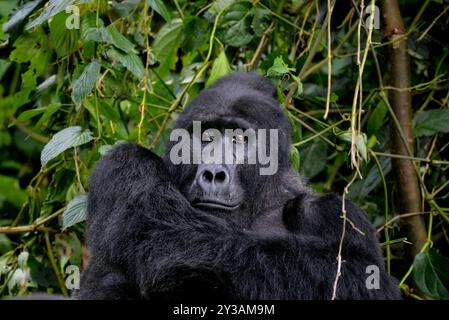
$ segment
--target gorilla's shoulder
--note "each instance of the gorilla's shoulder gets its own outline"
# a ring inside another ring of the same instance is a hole
[[[271,97],[275,96],[276,88],[271,80],[258,74],[254,72],[235,72],[227,76],[221,78],[214,83],[210,88],[217,89],[226,89],[226,87],[238,87],[242,89],[250,89],[258,91],[263,94]]]
[[[128,142],[123,141],[115,144],[110,150],[108,150],[102,159],[107,159],[120,162],[125,161],[129,161],[129,157],[143,157],[156,158],[157,156],[151,151],[134,143]]]
[[[153,172],[166,172],[166,169],[162,159],[151,151],[150,150],[133,143],[127,142],[122,142],[115,145],[97,162],[90,179],[90,184],[91,186],[96,183],[104,183],[108,182],[108,184],[117,179],[126,180],[135,174],[136,175],[148,176]]]

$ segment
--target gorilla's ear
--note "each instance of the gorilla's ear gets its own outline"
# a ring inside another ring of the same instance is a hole
[[[258,91],[268,96],[276,98],[276,88],[271,80],[258,74],[254,72],[236,72],[231,74],[220,79],[213,84],[212,87],[218,87],[237,86],[254,90]]]

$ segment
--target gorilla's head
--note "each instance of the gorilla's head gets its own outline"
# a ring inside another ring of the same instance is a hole
[[[167,148],[168,152],[165,159],[176,182],[181,190],[194,207],[232,220],[247,227],[260,212],[269,212],[281,206],[283,201],[290,197],[291,179],[300,179],[292,173],[289,157],[291,126],[286,115],[275,98],[275,88],[271,81],[254,73],[235,73],[221,79],[203,91],[185,107],[175,124],[172,132],[185,132],[184,138],[181,134],[172,136]],[[198,158],[200,153],[217,156],[222,162],[212,161]],[[188,154],[182,164],[172,158],[183,152]],[[244,158],[243,164],[238,162],[239,156]],[[216,147],[214,152],[209,151]],[[253,163],[248,159],[254,159]]]

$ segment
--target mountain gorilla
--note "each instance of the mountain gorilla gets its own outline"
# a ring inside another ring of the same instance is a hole
[[[91,256],[88,266],[82,275],[80,291],[74,295],[80,299],[330,299],[337,270],[337,258],[342,230],[342,199],[334,194],[318,195],[304,184],[301,178],[292,168],[289,161],[291,127],[288,119],[275,98],[275,88],[269,80],[252,73],[235,73],[220,80],[200,93],[182,112],[174,125],[174,129],[185,129],[192,133],[192,121],[200,121],[203,128],[227,129],[278,129],[278,171],[271,175],[260,175],[261,164],[190,164],[186,163],[174,164],[169,155],[176,141],[168,142],[167,155],[162,159],[147,149],[128,143],[119,145],[99,162],[90,179],[90,186],[86,237]],[[396,281],[385,272],[383,259],[374,230],[364,213],[349,201],[345,201],[348,221],[342,249],[342,267],[337,289],[337,299],[400,299],[400,294]],[[245,137],[235,136],[232,142],[247,144]],[[374,266],[374,271],[367,272],[367,266]],[[203,140],[200,148],[205,148],[208,142]]]

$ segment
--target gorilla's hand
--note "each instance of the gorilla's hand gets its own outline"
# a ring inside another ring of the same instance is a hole
[[[383,257],[376,236],[375,230],[364,212],[349,200],[345,200],[344,207],[342,197],[333,193],[316,195],[308,192],[286,202],[283,213],[283,218],[289,230],[301,237],[315,237],[314,244],[317,249],[316,256],[321,252],[325,252],[327,256],[332,255],[336,258],[338,254],[340,245],[342,245],[341,255],[343,260],[342,272],[344,276],[340,280],[337,297],[344,299],[400,299],[400,294],[397,288],[397,281],[388,275],[384,267]],[[352,279],[365,279],[369,276],[366,272],[368,266],[374,266],[378,267],[380,279],[380,290],[368,290],[364,281],[351,283]],[[328,283],[333,283],[335,276],[335,262],[329,275],[323,274],[322,278],[328,278]],[[321,266],[315,270],[326,270]],[[343,231],[344,218],[347,221]],[[321,242],[321,249],[317,246]]]

